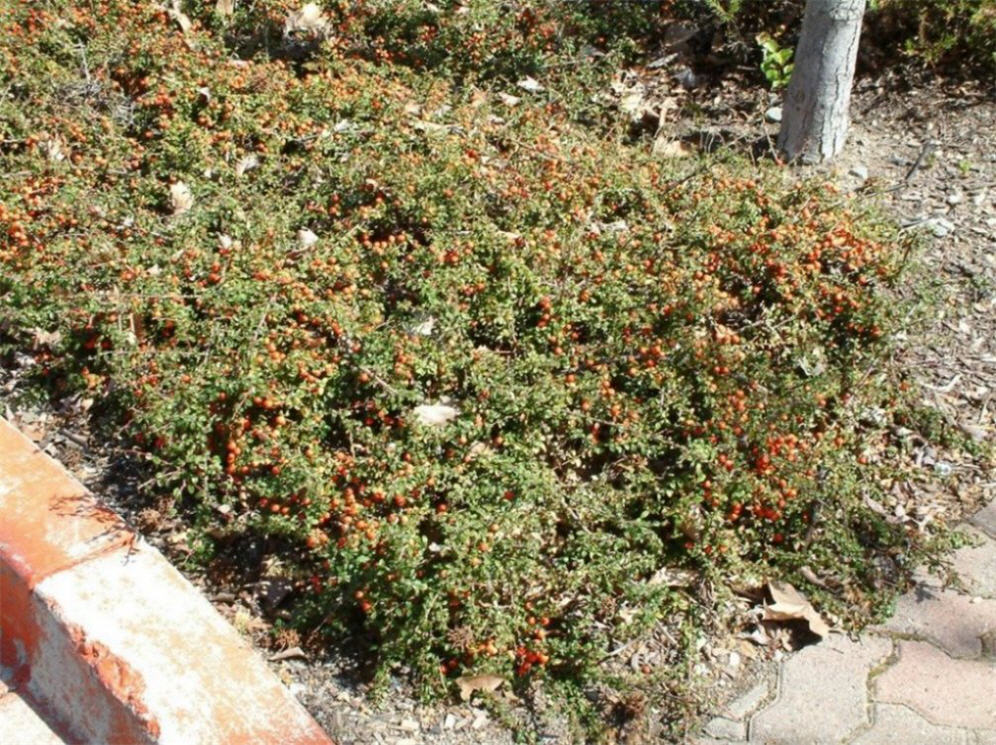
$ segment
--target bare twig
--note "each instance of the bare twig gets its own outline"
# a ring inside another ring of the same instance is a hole
[[[926,157],[934,151],[937,143],[933,140],[928,139],[923,145],[919,154],[916,160],[906,173],[903,179],[904,182],[908,182],[925,161]]]

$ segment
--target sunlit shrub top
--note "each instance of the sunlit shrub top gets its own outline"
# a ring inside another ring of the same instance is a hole
[[[471,19],[488,33],[459,56],[483,67],[429,66],[408,44],[405,59],[371,25],[379,18],[327,8],[337,33],[283,38],[287,8],[262,4],[223,23],[209,8],[187,8],[191,29],[148,5],[109,1],[96,7],[8,5],[3,21],[2,65],[0,227],[0,340],[5,351],[33,354],[40,380],[58,395],[84,390],[99,420],[121,433],[152,470],[148,498],[167,496],[189,525],[196,560],[238,556],[255,541],[294,584],[292,621],[310,635],[362,630],[383,671],[404,664],[430,685],[467,670],[587,681],[612,640],[627,639],[665,618],[687,631],[700,623],[695,588],[661,580],[661,569],[680,566],[707,578],[828,571],[840,580],[823,601],[843,614],[878,602],[882,582],[898,582],[894,560],[871,561],[909,540],[868,508],[866,498],[885,487],[878,423],[896,418],[894,388],[877,371],[893,316],[884,292],[901,258],[888,230],[849,211],[847,200],[827,187],[793,185],[778,169],[747,166],[730,157],[669,165],[602,123],[597,138],[579,126],[577,104],[589,107],[601,66],[575,79],[576,89],[527,90],[515,85],[522,60],[492,56],[494,39],[546,39],[541,23],[496,9]],[[546,64],[580,45],[555,46],[555,34],[532,50]],[[466,84],[468,70],[508,65]]]

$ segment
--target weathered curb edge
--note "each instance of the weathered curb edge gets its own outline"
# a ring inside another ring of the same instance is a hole
[[[333,745],[330,739],[238,634],[159,552],[129,531],[118,517],[98,504],[83,486],[6,421],[0,417],[0,663],[4,677],[66,741],[97,745]]]

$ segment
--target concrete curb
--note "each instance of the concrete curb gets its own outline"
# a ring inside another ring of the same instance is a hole
[[[186,579],[181,576],[158,551],[130,532],[118,517],[98,504],[82,485],[7,422],[0,417],[0,671],[7,682],[65,741],[97,745],[268,745],[333,745],[331,740],[246,643]]]

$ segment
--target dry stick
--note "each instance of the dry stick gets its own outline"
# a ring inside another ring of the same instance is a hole
[[[921,166],[927,156],[933,152],[937,143],[933,140],[928,139],[924,144],[916,160],[907,172],[903,179],[904,183],[908,182],[915,173]]]
[[[400,395],[399,391],[393,387],[384,380],[375,372],[366,366],[358,365],[361,371],[369,375],[373,380],[390,393],[396,395]]]

